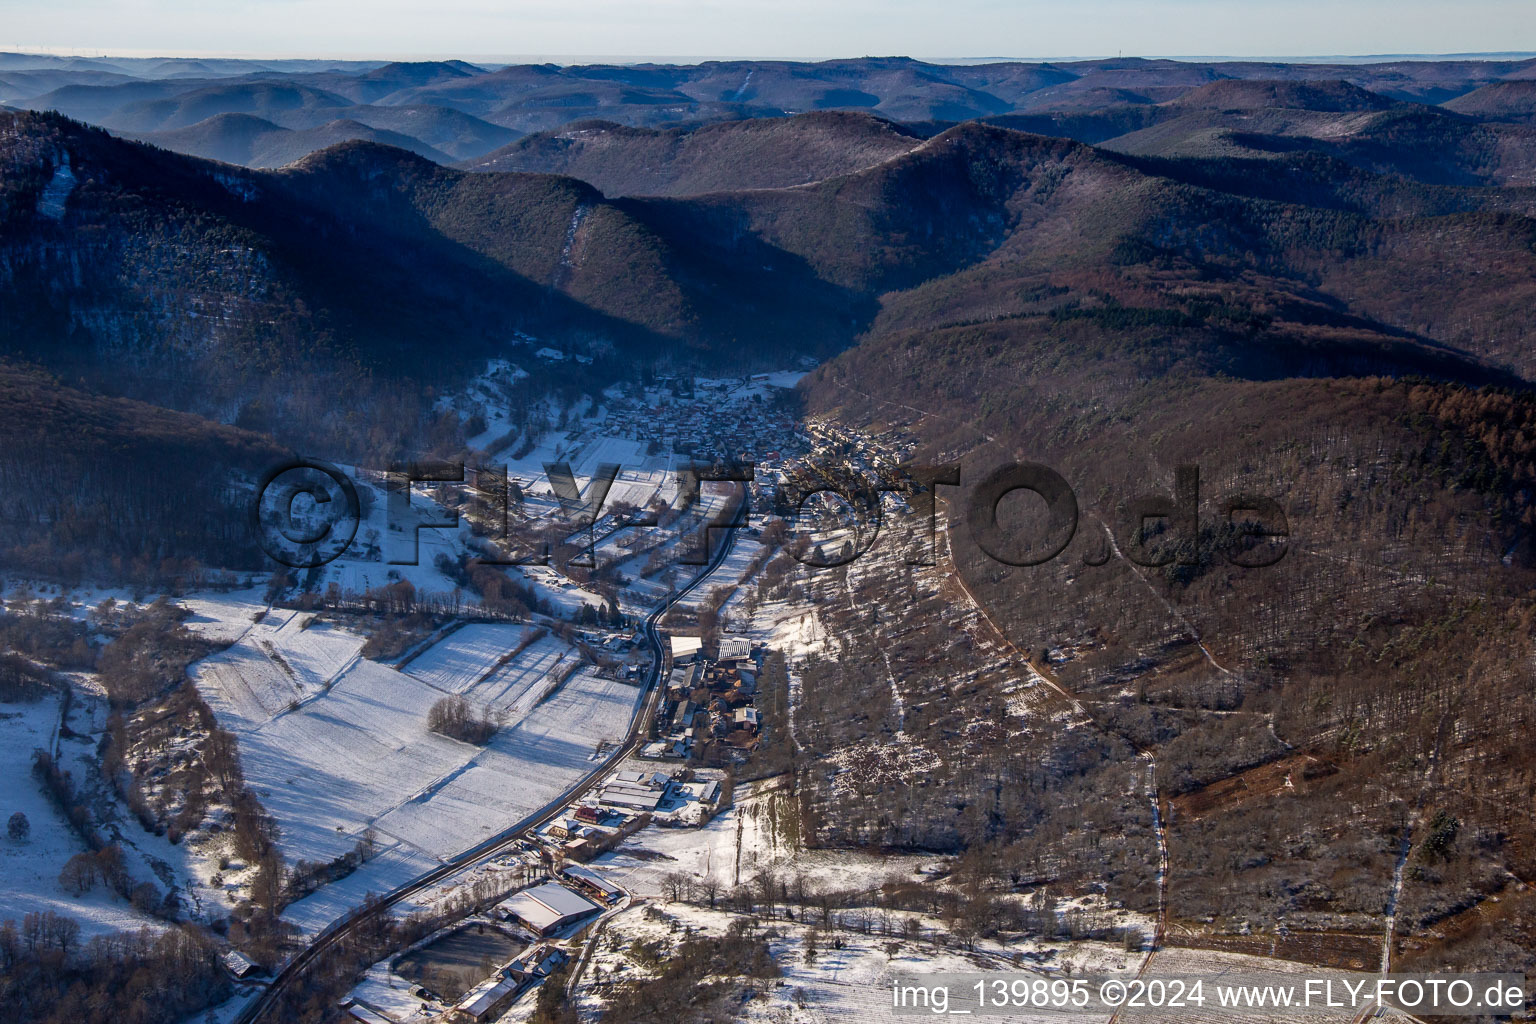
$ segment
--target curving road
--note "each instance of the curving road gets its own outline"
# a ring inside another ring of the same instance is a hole
[[[631,754],[641,743],[643,724],[648,721],[665,689],[660,683],[664,654],[658,622],[673,604],[701,585],[728,558],[738,531],[730,527],[718,541],[717,550],[688,584],[670,596],[645,618],[642,632],[653,653],[652,666],[645,684],[650,692],[642,709],[632,722],[624,743],[614,749],[595,770],[552,802],[497,835],[457,855],[446,862],[389,893],[372,904],[352,911],[323,930],[279,971],[269,986],[235,1018],[235,1024],[251,1024],[271,1018],[271,1013],[280,996],[301,979],[313,962],[359,927],[363,923],[389,911],[393,906],[457,873],[498,854],[526,838],[530,832],[552,819],[564,807],[587,792],[612,765]],[[722,528],[712,524],[705,530]]]

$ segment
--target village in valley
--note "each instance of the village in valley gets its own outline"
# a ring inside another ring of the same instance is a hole
[[[548,1021],[557,1003],[584,1020],[663,1020],[623,1009],[701,985],[746,1019],[781,1024],[890,1019],[889,980],[907,971],[1135,972],[1159,920],[1087,890],[1053,893],[1043,884],[980,900],[967,864],[951,854],[871,853],[868,828],[883,813],[866,794],[889,784],[919,788],[952,757],[914,725],[942,708],[962,718],[967,752],[995,711],[967,705],[954,681],[998,674],[1016,738],[1036,715],[1071,723],[1043,679],[995,639],[944,566],[903,564],[900,530],[853,565],[845,556],[871,542],[844,501],[794,502],[819,482],[884,480],[914,449],[900,430],[874,435],[795,416],[783,399],[799,372],[723,380],[668,378],[618,385],[562,408],[544,401],[507,414],[523,371],[503,360],[444,403],[484,462],[503,465],[517,494],[511,532],[551,557],[497,564],[483,507],[446,487],[416,487],[399,522],[380,471],[350,466],[364,497],[357,539],[338,559],[309,571],[236,578],[180,596],[35,588],[7,599],[10,610],[115,638],[150,616],[184,644],[185,685],[121,722],[97,676],[78,672],[74,699],[0,719],[0,749],[46,749],[64,798],[32,807],[37,851],[54,861],[5,912],[82,915],[91,935],[194,917],[219,931],[231,995],[209,1019],[234,1024],[284,999],[288,978],[330,976],[330,1008],[364,1024]],[[808,665],[834,654],[874,677],[882,700],[852,709],[835,689],[807,689]],[[53,878],[96,842],[117,852],[112,887]],[[599,501],[574,516],[550,469],[566,469],[586,501],[608,479]],[[692,480],[699,466],[754,465],[749,479]],[[923,651],[927,612],[944,620],[948,649]],[[798,784],[845,815],[829,820],[810,810]],[[78,826],[59,815],[65,798],[94,809]],[[808,730],[831,755],[803,761]],[[886,512],[911,511],[902,493],[884,494]],[[1145,811],[1135,777],[1122,801]],[[238,752],[238,767],[208,761],[224,749]],[[893,584],[904,601],[881,604]]]
[[[50,827],[56,811],[38,802],[34,849],[65,860],[86,836],[119,852],[122,876],[140,884],[131,906],[102,885],[66,889],[46,871],[8,912],[82,912],[90,934],[161,923],[183,913],[216,925],[230,937],[222,957],[235,993],[215,1017],[234,1022],[271,989],[296,951],[314,950],[361,916],[386,914],[413,935],[335,1005],[367,1022],[521,1020],[533,1011],[532,991],[550,977],[595,999],[625,975],[624,959],[595,941],[664,900],[656,864],[674,857],[648,846],[695,834],[719,854],[731,845],[731,887],[753,876],[763,837],[782,854],[787,825],[742,824],[755,783],[749,764],[765,735],[783,734],[784,668],[769,698],[761,687],[767,661],[803,640],[807,612],[782,583],[791,559],[767,515],[785,482],[804,467],[818,443],[781,400],[801,371],[724,380],[678,377],[620,386],[566,408],[541,405],[519,425],[497,412],[524,371],[499,361],[446,406],[476,429],[469,447],[505,464],[522,500],[515,523],[554,539],[555,558],[499,569],[517,603],[484,589],[485,530],[475,508],[441,491],[413,494],[405,523],[395,521],[380,472],[350,466],[364,499],[357,540],[330,564],[305,572],[218,580],[219,586],[169,599],[126,591],[65,592],[42,583],[13,590],[7,604],[111,635],[153,613],[209,654],[187,665],[192,687],[119,725],[110,715],[112,694],[86,672],[77,676],[78,698],[0,722],[11,747],[45,749],[74,795],[96,807],[90,825]],[[588,495],[605,462],[618,467],[599,513],[573,522],[546,469],[562,462]],[[239,756],[238,793],[210,777],[195,798],[182,794],[211,735],[232,737]],[[713,461],[754,464],[748,480],[687,486],[687,470]],[[119,780],[107,785],[94,749],[115,728]],[[244,801],[259,805],[273,842],[250,841]],[[761,580],[774,557],[777,597],[765,598]],[[658,511],[660,525],[626,525],[642,509]],[[144,830],[167,816],[176,822],[169,834]],[[393,557],[414,533],[415,558]],[[445,528],[433,509],[462,512]],[[690,532],[704,538],[690,559]]]

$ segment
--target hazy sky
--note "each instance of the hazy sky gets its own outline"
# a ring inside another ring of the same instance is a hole
[[[924,57],[1142,55],[1237,55],[1276,56],[1536,50],[1536,3],[1527,0],[901,0],[414,0],[0,0],[0,49],[133,55],[194,54],[391,57],[552,55],[723,56],[802,58],[896,54]]]

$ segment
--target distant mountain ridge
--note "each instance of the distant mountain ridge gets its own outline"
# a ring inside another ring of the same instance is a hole
[[[349,141],[366,141],[400,148],[441,164],[452,163],[452,157],[408,135],[376,128],[348,119],[339,119],[311,128],[289,129],[252,115],[231,113],[217,115],[184,128],[138,134],[138,139],[176,152],[256,168],[274,168],[291,164],[318,150]]]
[[[899,56],[802,63],[783,61],[711,61],[695,65],[481,66],[462,61],[366,62],[26,60],[0,61],[0,103],[27,109],[53,110],[119,131],[142,134],[186,128],[220,114],[243,112],[298,131],[342,120],[404,134],[457,160],[473,160],[523,135],[553,132],[571,124],[598,119],[631,128],[692,128],[704,123],[789,116],[815,111],[854,111],[916,126],[1007,118],[1061,125],[1075,137],[1096,143],[1166,120],[1169,110],[1302,109],[1329,113],[1387,111],[1393,103],[1439,105],[1486,120],[1526,120],[1529,103],[1492,99],[1513,96],[1536,72],[1533,60],[1384,61],[1373,63],[1196,62],[1134,58],[1081,61],[930,64]],[[385,113],[395,107],[431,111],[419,134],[405,120]],[[449,126],[447,110],[468,121]]]
[[[472,171],[515,171],[564,174],[587,181],[608,195],[684,195],[803,184],[859,170],[915,148],[922,138],[894,123],[863,113],[823,111],[788,118],[756,119],[668,129],[631,128],[605,121],[578,122],[555,130],[531,135],[461,166]]]

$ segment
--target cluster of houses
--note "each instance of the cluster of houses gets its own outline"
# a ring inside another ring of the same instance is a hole
[[[676,634],[670,638],[672,667],[664,699],[657,715],[657,739],[645,747],[640,756],[654,758],[692,758],[702,743],[713,740],[742,752],[756,748],[761,723],[755,704],[758,668],[751,641],[744,638],[722,638],[714,659],[704,657],[702,638]]]
[[[598,791],[598,802],[609,807],[644,813],[655,813],[669,794],[673,781],[671,777],[661,772],[644,772],[628,770],[619,772]]]
[[[580,803],[570,806],[537,834],[538,840],[560,860],[581,862],[608,849],[658,815],[674,815],[692,802],[712,806],[720,799],[721,786],[717,780],[689,781],[692,769],[678,766],[669,773],[651,770],[620,770],[609,777]]]
[[[780,449],[795,432],[794,418],[764,402],[731,400],[732,392],[743,386],[766,384],[766,374],[752,379],[702,380],[692,382],[661,378],[656,387],[646,388],[636,400],[607,404],[609,414],[599,428],[601,433],[655,443],[662,451],[671,452],[684,445],[687,455],[702,457],[745,458],[760,461],[769,450]]]
[[[545,846],[555,850],[561,859],[582,861],[594,856],[629,834],[642,824],[639,815],[643,808],[620,806],[599,806],[586,803],[570,807],[537,835]]]
[[[836,459],[856,469],[873,473],[894,468],[901,463],[909,460],[916,454],[917,442],[912,436],[897,427],[877,434],[870,434],[850,429],[828,420],[810,420],[805,425],[805,433],[797,436],[813,446],[818,457]]]

